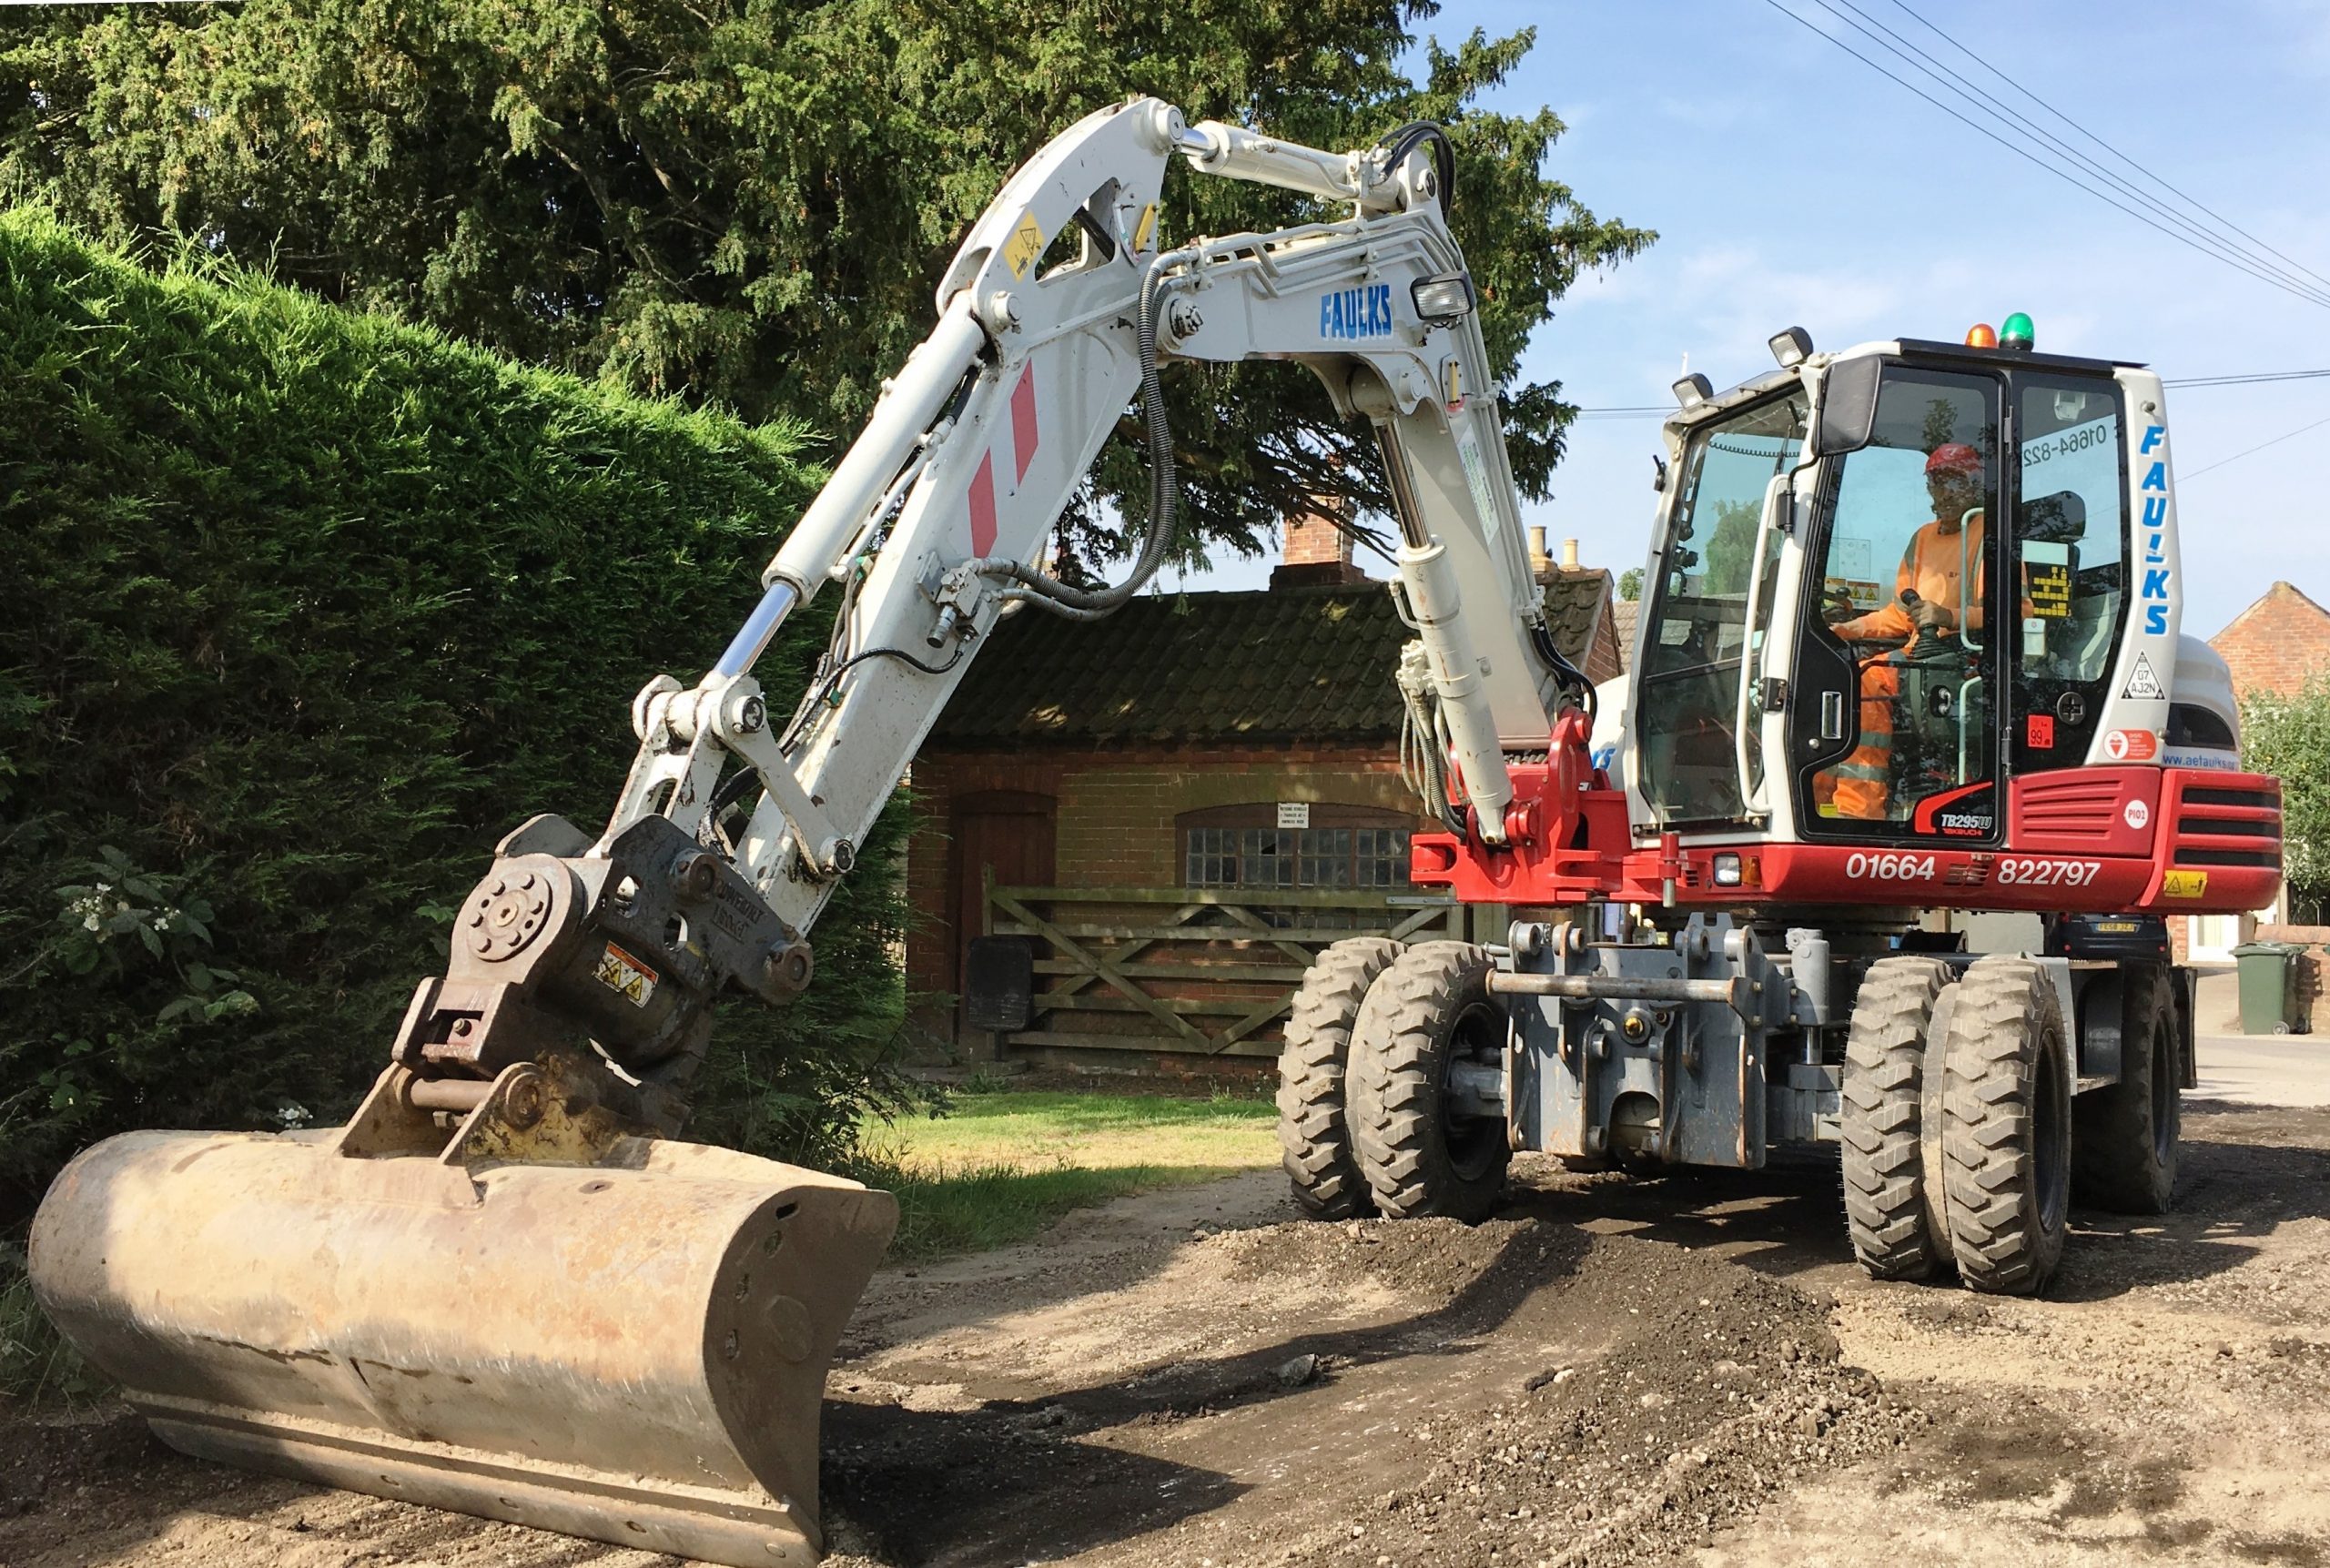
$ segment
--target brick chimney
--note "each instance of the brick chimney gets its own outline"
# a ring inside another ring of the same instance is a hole
[[[1282,521],[1283,542],[1281,563],[1271,572],[1271,588],[1312,585],[1342,585],[1367,581],[1365,573],[1353,562],[1353,540],[1322,510],[1288,516]]]
[[[1577,538],[1568,538],[1562,541],[1558,560],[1549,553],[1545,526],[1534,524],[1528,530],[1528,551],[1532,574],[1537,582],[1550,585],[1565,574],[1575,574],[1583,571]]]

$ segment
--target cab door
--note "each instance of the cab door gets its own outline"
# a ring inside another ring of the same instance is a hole
[[[1763,641],[1770,625],[1782,532],[1765,526],[1776,485],[1782,489],[1801,458],[1809,403],[1801,389],[1794,388],[1713,418],[1695,429],[1682,459],[1659,547],[1652,559],[1631,716],[1635,748],[1629,771],[1652,820],[1666,827],[1719,827],[1755,820],[1765,769],[1756,683],[1769,663]]]
[[[2115,380],[2100,375],[2022,371],[2014,378],[2015,566],[2010,576],[2021,596],[2011,654],[2013,685],[2008,737],[2011,770],[2017,776],[2078,766],[2087,759],[2112,692],[2110,683],[2130,602],[2124,398]],[[2153,672],[2148,663],[2130,674],[2132,691],[2164,689],[2171,672]],[[2140,764],[2154,760],[2146,754],[2106,758]]]
[[[1809,840],[1996,842],[2000,831],[2001,650],[2016,628],[1999,615],[2003,390],[1998,376],[1890,362],[1881,372],[1869,441],[1829,462],[1806,549],[1806,569],[1798,605],[1795,687],[1786,729],[1799,834]]]

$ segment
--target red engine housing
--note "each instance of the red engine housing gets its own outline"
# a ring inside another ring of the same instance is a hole
[[[1638,841],[1630,827],[1625,794],[1586,762],[1582,718],[1565,713],[1546,764],[1515,765],[1506,845],[1488,845],[1475,835],[1419,834],[1412,840],[1412,882],[1449,889],[1460,902],[1561,906],[1610,899],[1682,905],[1738,907],[1764,905],[1905,905],[2069,913],[2234,914],[2271,904],[2282,877],[2280,781],[2260,774],[2144,766],[2082,767],[2011,779],[2001,843],[1970,845],[1907,834],[1893,841],[1829,844],[1781,843],[1747,830],[1685,846],[1672,832]]]

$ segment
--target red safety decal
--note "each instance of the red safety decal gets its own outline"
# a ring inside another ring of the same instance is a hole
[[[998,531],[992,451],[983,456],[971,483],[967,499],[972,546],[975,555],[985,556],[992,550]]]
[[[1033,364],[1030,360],[1023,369],[1011,398],[1010,403],[1015,454],[1015,485],[1023,481],[1038,445],[1038,425],[1036,394],[1033,380]]]

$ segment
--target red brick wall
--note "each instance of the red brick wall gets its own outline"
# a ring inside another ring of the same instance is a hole
[[[1323,516],[1305,515],[1288,517],[1283,523],[1284,543],[1282,559],[1285,565],[1299,565],[1326,563],[1349,564],[1353,561],[1353,545],[1350,537]]]
[[[1620,644],[1616,625],[1615,601],[1606,601],[1598,621],[1595,636],[1582,666],[1588,678],[1598,685],[1623,673],[1626,651]]]
[[[2255,691],[2294,695],[2310,673],[2330,666],[2330,613],[2286,582],[2278,582],[2210,643],[2227,662],[2237,695],[2244,699]]]
[[[910,783],[917,811],[917,826],[907,850],[907,884],[914,917],[907,946],[907,987],[916,994],[943,993],[950,983],[954,946],[960,938],[949,921],[949,824],[957,801],[987,791],[1028,792],[1055,797],[1056,878],[1059,885],[1083,887],[1160,887],[1180,885],[1182,872],[1175,821],[1180,814],[1207,807],[1295,800],[1398,811],[1430,829],[1399,773],[1395,746],[1295,744],[1240,747],[1154,747],[1087,751],[1033,749],[1008,752],[926,751],[914,764]],[[952,1039],[952,1008],[932,1005],[917,1010],[917,1027],[926,1036]]]

